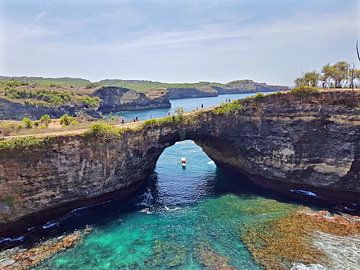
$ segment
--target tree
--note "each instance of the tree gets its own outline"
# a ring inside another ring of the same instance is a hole
[[[342,83],[346,83],[346,82],[349,78],[349,70],[350,66],[347,62],[343,61],[340,61],[333,65],[328,64],[323,67],[322,71],[324,78],[328,81],[330,85],[331,85],[333,81],[335,86],[337,88],[342,88]]]
[[[43,115],[42,115],[40,119],[40,122],[46,126],[47,127],[51,122],[51,117],[47,114]]]
[[[301,77],[296,79],[295,82],[296,86],[305,86],[316,87],[321,78],[321,74],[315,71],[311,71],[313,72],[307,72]]]
[[[25,117],[22,119],[23,125],[24,123],[25,128],[29,129],[32,128],[33,124],[31,120],[29,118]]]

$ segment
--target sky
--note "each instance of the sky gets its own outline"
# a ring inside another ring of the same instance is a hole
[[[360,0],[176,0],[135,0],[131,1],[99,0],[50,0],[46,1],[30,0],[0,0],[0,75],[16,76],[79,77],[95,81],[107,78],[130,79],[139,79],[169,82],[185,82],[210,81],[225,82],[238,79],[248,79],[275,84],[292,85],[295,78],[306,71],[320,70],[323,65],[343,60],[360,65],[356,58],[355,47],[356,39],[360,39]]]

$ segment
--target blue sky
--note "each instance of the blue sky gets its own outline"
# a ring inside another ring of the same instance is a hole
[[[320,69],[324,64],[341,60],[356,63],[355,46],[356,39],[360,39],[360,0],[354,0],[222,0],[182,0],[104,1],[86,0],[39,1],[33,0],[0,0],[0,74],[55,77],[69,76],[86,78],[94,81],[106,78],[143,79],[172,82],[215,81],[224,82],[237,79],[251,79],[262,82],[291,85],[295,77],[308,70]]]

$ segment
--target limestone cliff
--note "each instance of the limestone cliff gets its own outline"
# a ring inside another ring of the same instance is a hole
[[[345,92],[328,92],[303,95],[281,94],[244,100],[239,108],[227,111],[205,110],[186,115],[182,121],[170,118],[139,128],[123,131],[120,136],[76,135],[58,136],[42,140],[33,146],[28,144],[2,148],[0,155],[0,231],[12,226],[13,222],[43,213],[88,203],[120,190],[126,193],[133,191],[154,168],[157,160],[164,149],[178,141],[192,138],[220,166],[231,168],[245,174],[252,180],[262,186],[290,194],[298,190],[305,190],[314,193],[324,199],[355,203],[360,203],[360,92],[343,91]]]
[[[58,106],[45,106],[26,104],[9,100],[10,99],[2,98],[0,96],[0,120],[10,119],[15,120],[20,120],[25,117],[29,117],[30,119],[35,120],[40,119],[41,116],[47,114],[54,118],[59,118],[63,115],[66,114],[74,116],[79,116],[91,118],[100,118],[100,113],[94,108],[90,107],[83,104],[69,104]]]
[[[169,95],[169,98],[172,99],[193,98],[204,97],[211,97],[218,96],[218,92],[211,87],[201,87],[203,88],[197,87],[190,87],[188,88],[168,88],[166,89]]]
[[[158,108],[169,108],[171,105],[169,101],[167,93],[158,91],[152,94],[151,99],[143,93],[140,93],[130,89],[112,86],[108,86],[96,90],[92,95],[99,97],[101,101],[99,109],[102,113],[107,113],[120,111],[131,110],[136,110]]]

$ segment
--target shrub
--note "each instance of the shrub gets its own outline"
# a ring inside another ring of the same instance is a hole
[[[51,122],[51,117],[47,114],[43,115],[42,115],[40,119],[40,122],[46,126],[47,127]]]
[[[254,100],[256,101],[260,101],[264,99],[265,95],[262,93],[258,93],[254,96]]]
[[[61,116],[60,119],[60,124],[64,126],[69,126],[75,119],[75,118],[66,114],[65,114]]]
[[[95,97],[85,96],[86,97],[82,97],[81,96],[80,101],[90,107],[92,107],[97,108],[100,104],[100,99],[99,97]]]
[[[148,126],[152,126],[157,124],[159,122],[155,119],[149,119],[145,121],[144,122],[143,124],[146,128]]]
[[[182,122],[184,119],[183,114],[184,116],[184,109],[182,107],[178,107],[177,109],[176,107],[175,113],[176,121],[178,122]]]
[[[315,87],[305,86],[300,86],[293,88],[290,92],[290,93],[295,95],[304,97],[312,95],[319,93],[319,89]]]
[[[122,131],[122,129],[105,123],[96,123],[92,125],[88,131],[86,131],[84,135],[87,136],[91,137],[91,136],[95,137],[99,137],[103,138],[108,139],[116,137],[121,137]]]
[[[29,118],[25,117],[22,119],[22,123],[24,124],[25,128],[29,129],[32,128],[33,124],[31,120]]]
[[[38,138],[34,136],[27,136],[23,137],[17,137],[12,139],[6,140],[0,140],[0,154],[1,156],[3,150],[12,150],[16,149],[17,150],[21,150],[22,152],[30,150],[33,147],[37,146],[37,147],[47,143],[51,142],[51,138],[49,137],[42,138]]]
[[[217,114],[225,114],[236,113],[242,110],[243,109],[243,105],[237,100],[229,103],[223,103],[219,105],[219,106],[214,109],[214,113]]]

